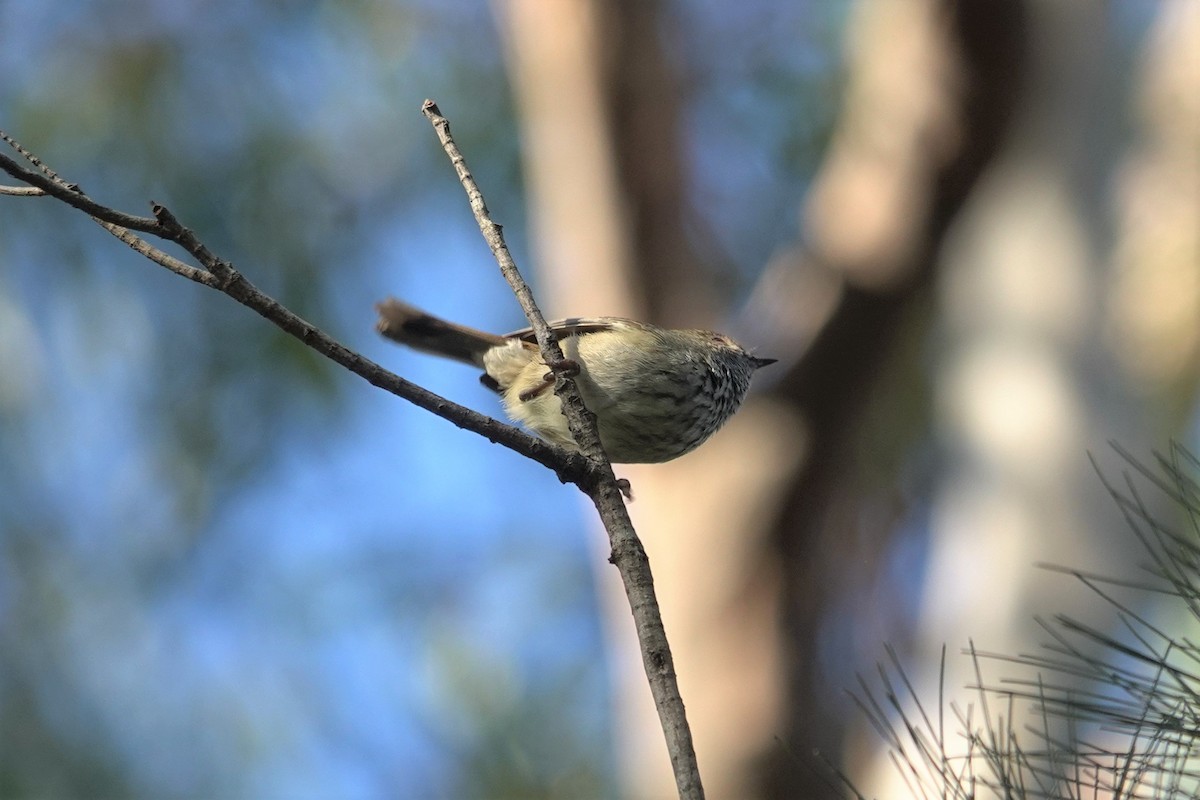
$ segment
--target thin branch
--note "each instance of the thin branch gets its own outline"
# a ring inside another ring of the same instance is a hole
[[[698,800],[704,796],[690,731],[654,589],[649,560],[629,518],[620,487],[599,438],[595,417],[585,406],[573,381],[565,371],[557,370],[555,391],[563,403],[563,412],[581,453],[598,468],[593,482],[578,485],[593,500],[611,542],[610,562],[618,568],[630,603],[645,668],[667,744],[679,797]],[[492,220],[481,192],[452,137],[448,122],[434,102],[426,99],[421,112],[429,119],[467,194],[476,221],[501,270],[525,312],[535,334],[546,365],[563,362],[562,350],[547,326],[504,241],[501,226]]]
[[[70,198],[81,198],[99,209],[104,209],[112,218],[121,218],[120,213],[96,204],[84,195],[78,184],[68,183],[47,166],[34,154],[21,145],[5,132],[0,129],[0,138],[23,156],[26,160],[37,168],[37,173],[26,170],[10,158],[0,153],[0,166],[11,175],[27,182],[40,184],[21,187],[0,186],[0,195],[19,196],[51,196],[70,203]],[[210,286],[215,286],[212,276],[204,271],[189,265],[153,246],[120,223],[92,214],[92,220],[141,255],[190,280]],[[126,218],[146,222],[145,218]]]
[[[190,265],[149,244],[145,239],[120,226],[92,217],[95,222],[118,239],[125,243],[136,252],[165,268],[195,282],[218,289],[216,277],[210,272]]]
[[[578,484],[595,482],[593,465],[584,457],[532,436],[519,429],[473,411],[403,379],[333,339],[252,285],[228,262],[217,258],[163,206],[154,204],[155,218],[134,217],[98,203],[84,195],[77,185],[66,182],[1,130],[0,137],[40,170],[32,172],[4,154],[0,154],[0,168],[11,175],[84,212],[139,253],[173,272],[222,292],[251,309],[308,346],[376,386],[475,433],[531,459],[554,471],[561,481]],[[202,267],[193,266],[174,258],[129,232],[129,227],[179,245],[199,260]]]
[[[0,195],[13,196],[46,196],[45,190],[30,186],[16,186],[0,185]]]
[[[60,180],[24,168],[16,161],[4,154],[0,154],[0,168],[16,179],[35,187],[99,220],[164,238],[155,219],[131,215],[102,205],[85,195],[77,185],[64,183]]]

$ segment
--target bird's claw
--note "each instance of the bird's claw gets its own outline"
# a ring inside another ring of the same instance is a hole
[[[527,402],[539,396],[548,389],[553,388],[557,375],[566,378],[573,378],[579,375],[581,370],[579,363],[572,359],[564,358],[546,365],[549,371],[543,377],[542,382],[535,386],[520,392],[518,396],[522,402]]]

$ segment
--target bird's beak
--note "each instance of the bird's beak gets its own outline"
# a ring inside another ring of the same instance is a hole
[[[755,369],[761,368],[777,362],[777,359],[769,358],[761,358],[752,356],[751,359],[754,365]]]

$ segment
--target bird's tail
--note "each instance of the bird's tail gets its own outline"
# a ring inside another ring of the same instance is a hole
[[[484,354],[493,347],[504,344],[507,340],[503,337],[456,324],[434,316],[394,298],[390,298],[377,304],[376,309],[380,316],[375,328],[384,336],[414,349],[482,367]]]

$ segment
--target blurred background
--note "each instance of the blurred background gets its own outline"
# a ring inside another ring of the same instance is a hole
[[[100,202],[140,214],[158,200],[253,282],[338,339],[413,381],[492,415],[500,409],[470,370],[398,349],[374,336],[372,303],[390,294],[474,326],[503,332],[523,325],[419,104],[437,99],[548,317],[608,313],[727,331],[780,363],[756,377],[756,392],[728,428],[695,453],[668,465],[618,468],[634,487],[633,515],[649,553],[710,798],[833,796],[826,760],[878,797],[901,797],[879,743],[847,694],[893,644],[923,696],[936,699],[940,648],[947,645],[946,702],[975,677],[955,659],[966,642],[1006,653],[1035,647],[1034,614],[1088,614],[1091,598],[1037,562],[1119,573],[1139,552],[1091,470],[1089,451],[1105,464],[1111,439],[1140,454],[1176,438],[1195,448],[1200,313],[1200,5],[1188,0],[792,0],[414,0],[227,4],[185,0],[0,0],[0,126]],[[145,262],[78,213],[48,199],[0,197],[0,797],[504,798],[667,797],[674,791],[627,609],[592,509],[543,469],[379,391],[315,356],[235,303]]]

